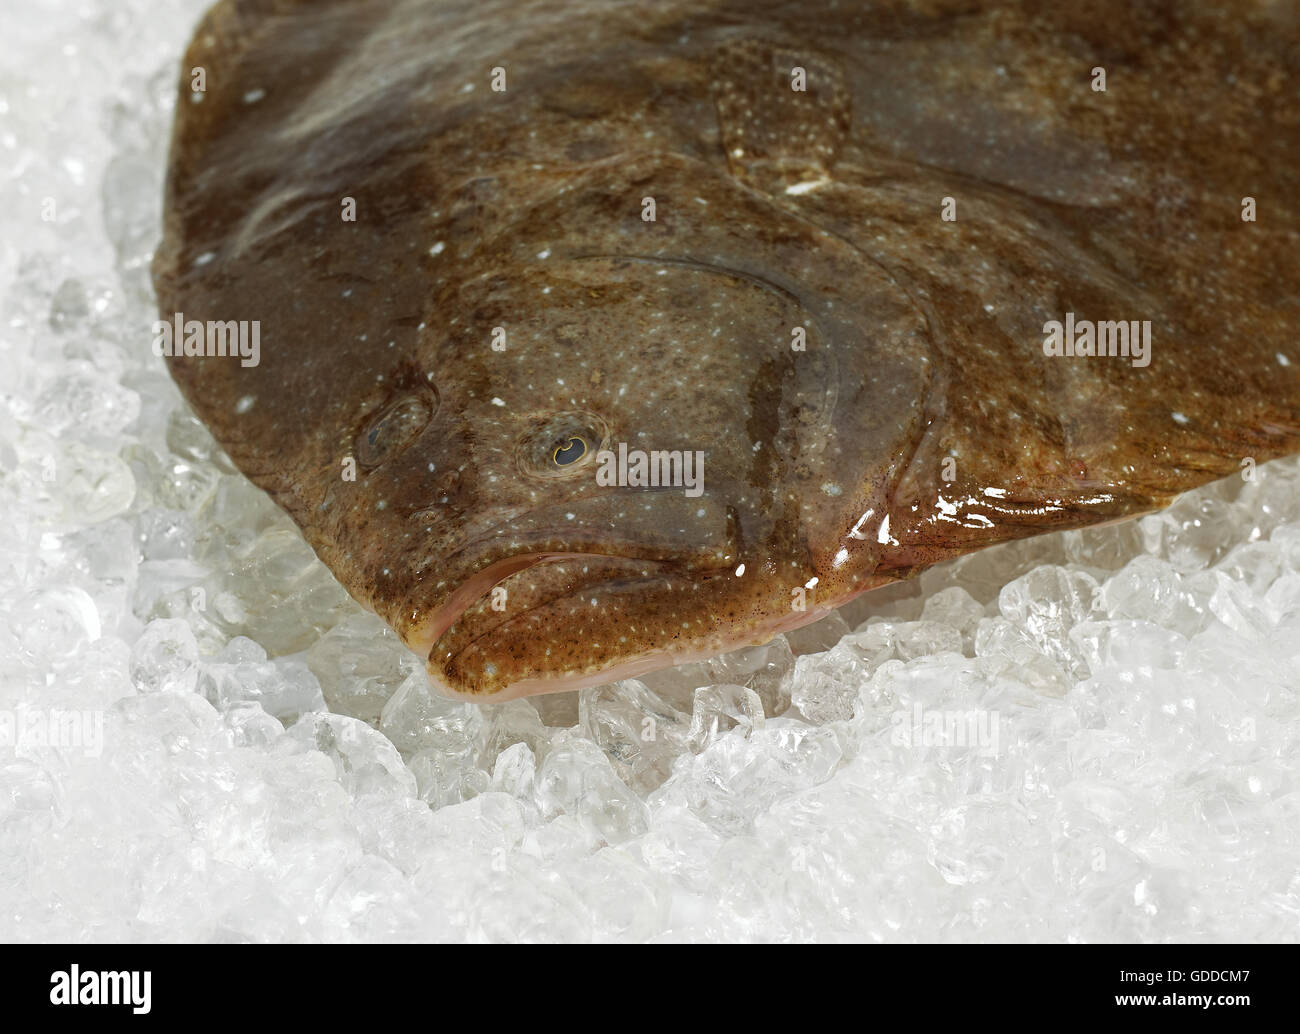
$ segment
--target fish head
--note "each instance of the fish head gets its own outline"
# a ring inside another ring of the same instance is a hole
[[[861,533],[864,513],[884,513],[883,500],[916,438],[919,417],[915,401],[925,379],[924,322],[900,291],[854,253],[778,213],[764,212],[767,223],[792,222],[770,240],[704,241],[680,234],[637,245],[612,227],[513,240],[490,261],[469,259],[434,301],[435,309],[456,314],[425,335],[426,377],[416,369],[391,377],[393,395],[370,411],[355,430],[359,498],[384,505],[402,524],[379,536],[369,527],[375,606],[427,663],[435,684],[448,694],[482,700],[581,688],[757,642],[822,615],[848,596],[873,586],[871,555],[877,544]],[[691,194],[708,193],[696,174]],[[846,566],[846,540],[856,561]]]

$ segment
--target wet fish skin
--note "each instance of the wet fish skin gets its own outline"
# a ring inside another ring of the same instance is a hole
[[[1123,518],[1162,507],[1179,492],[1297,448],[1297,112],[1300,25],[1287,5],[1094,4],[1081,11],[999,3],[621,3],[224,0],[209,13],[185,56],[155,279],[163,317],[261,321],[262,363],[250,369],[222,357],[167,360],[180,389],[240,468],[284,507],[343,585],[429,658],[430,677],[447,692],[488,699],[595,684],[761,640],[934,562],[1010,538]],[[598,486],[591,455],[616,444],[705,454],[704,495]],[[1043,356],[1043,325],[1070,312],[1095,320],[1151,320],[1151,362]],[[589,447],[585,461],[560,469],[553,453],[577,436]],[[191,100],[192,68],[206,69],[208,91]],[[789,89],[794,66],[806,70],[807,92]],[[1241,220],[1245,196],[1257,199],[1258,221]],[[493,68],[505,68],[506,91],[488,89]],[[1090,88],[1095,67],[1107,69],[1107,92]],[[806,351],[791,349],[793,327],[806,328]]]

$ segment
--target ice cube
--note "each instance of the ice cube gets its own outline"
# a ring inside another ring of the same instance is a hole
[[[675,758],[688,748],[690,729],[688,718],[664,702],[639,680],[631,679],[581,690],[579,728],[603,750],[621,780],[635,791],[643,795],[658,786],[667,778]]]
[[[362,721],[347,716],[316,712],[303,715],[278,743],[277,749],[289,752],[312,750],[321,752],[332,764],[338,780],[351,797],[361,797],[372,794],[390,796],[413,796],[416,792],[416,781],[389,739]]]
[[[189,624],[183,620],[170,618],[151,621],[132,648],[130,662],[130,678],[140,692],[192,692],[196,690],[199,673],[197,642]]]
[[[696,692],[688,739],[696,752],[706,749],[721,735],[739,726],[746,735],[763,726],[765,717],[761,700],[753,690],[744,686],[723,684],[702,687]]]
[[[617,844],[645,832],[649,824],[649,813],[643,800],[620,780],[605,753],[592,741],[569,731],[559,735],[541,766],[536,778],[536,798],[546,818],[561,814],[569,815],[594,837],[606,843]]]
[[[740,649],[712,659],[705,664],[709,677],[707,684],[739,684],[754,690],[762,702],[765,715],[769,717],[779,716],[790,706],[792,681],[795,661],[792,650],[784,636],[778,636],[765,644]]]
[[[868,673],[856,650],[847,642],[823,653],[809,654],[796,658],[793,680],[792,700],[794,705],[809,722],[818,725],[852,718],[855,701]]]
[[[378,719],[385,705],[403,683],[414,675],[423,678],[424,666],[418,657],[403,646],[397,636],[383,620],[371,613],[356,613],[348,616],[308,647],[302,657],[319,681],[329,709],[373,722]]]

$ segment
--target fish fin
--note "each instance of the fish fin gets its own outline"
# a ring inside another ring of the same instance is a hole
[[[1164,509],[1185,491],[1237,474],[1251,480],[1256,465],[1300,449],[1300,413],[1288,406],[1264,402],[1241,410],[1241,422],[1232,426],[1204,424],[1171,425],[1163,413],[1158,428],[1144,414],[1134,413],[1133,435],[1113,457],[1103,443],[1073,442],[1076,448],[1057,453],[1030,450],[1035,470],[991,463],[967,477],[948,481],[942,474],[944,455],[922,448],[929,458],[909,468],[898,482],[890,511],[890,533],[881,562],[882,571],[917,569],[994,544],[1050,532],[1115,523]]]
[[[339,0],[222,0],[211,8],[203,18],[195,32],[185,58],[187,68],[197,59],[210,58],[220,62],[237,61],[250,42],[271,18],[292,14],[296,9],[317,8]]]
[[[230,125],[293,108],[307,85],[323,79],[337,55],[320,41],[349,32],[348,18],[355,18],[362,7],[351,0],[220,0],[203,16],[180,63],[178,89],[166,183],[165,234],[152,262],[155,286],[164,302],[163,312],[175,307],[167,300],[193,255],[212,248],[210,239],[182,246],[195,235],[181,226],[186,220],[206,221],[196,210],[205,206],[220,210],[230,196],[249,194],[249,182],[264,174],[255,160],[237,167],[244,180],[236,183],[229,175],[218,182],[209,170],[222,159],[213,155],[219,148],[238,149],[240,141],[231,142]],[[266,221],[278,227],[301,217],[301,205],[294,205],[306,188],[296,180],[267,198],[258,199],[249,226]],[[297,50],[282,57],[282,68],[253,60],[259,47],[276,40],[275,26],[298,16],[326,13],[331,17],[302,18],[302,31],[294,36]],[[240,247],[247,245],[247,230],[238,240]]]

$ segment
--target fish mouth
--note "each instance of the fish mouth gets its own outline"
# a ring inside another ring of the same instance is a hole
[[[543,563],[569,560],[604,559],[602,554],[563,552],[543,553],[511,556],[490,564],[459,584],[442,605],[433,610],[415,632],[407,635],[407,644],[415,651],[429,657],[443,636],[470,608],[491,595],[493,590],[509,581],[511,577]]]
[[[645,645],[591,662],[529,668],[503,675],[496,670],[499,661],[503,673],[512,659],[512,647],[535,636],[538,614],[544,628],[564,628],[564,622],[596,597],[619,592],[652,593],[673,584],[706,593],[735,581],[730,571],[684,575],[667,564],[649,564],[632,571],[623,558],[594,555],[530,557],[497,584],[506,587],[550,564],[557,575],[567,566],[595,570],[595,580],[575,590],[535,596],[528,607],[483,626],[459,627],[459,618],[480,601],[476,600],[461,612],[430,650],[426,672],[434,688],[445,697],[479,703],[498,703],[535,695],[573,691],[636,677],[670,666],[702,661],[741,646],[763,644],[775,636],[826,616],[832,606],[809,607],[806,612],[776,609],[751,622],[677,642],[670,649]],[[540,643],[549,656],[553,644],[562,655],[565,637],[553,637]],[[608,623],[619,629],[630,627],[634,622],[619,620]]]
[[[734,509],[708,496],[692,497],[661,491],[626,493],[537,509],[479,535],[442,561],[442,572],[457,572],[454,589],[428,609],[404,637],[409,648],[426,657],[429,675],[441,693],[458,698],[503,700],[539,689],[505,693],[499,684],[458,684],[447,676],[448,666],[467,651],[489,652],[510,648],[510,637],[530,614],[612,591],[627,592],[637,585],[695,582],[734,568],[738,561],[739,520]],[[522,635],[537,638],[533,628]]]
[[[606,665],[597,673],[580,674],[561,664],[552,675],[520,682],[498,680],[494,657],[506,658],[515,648],[529,648],[538,638],[538,615],[577,612],[611,592],[635,591],[637,586],[652,587],[708,579],[711,574],[697,569],[689,573],[676,563],[595,553],[569,553],[515,555],[490,565],[462,583],[430,617],[417,634],[408,637],[408,645],[426,657],[428,675],[439,692],[449,697],[482,701],[502,701],[541,692],[551,692],[597,684],[632,674],[612,675]],[[543,618],[546,639],[565,627],[565,618]],[[477,676],[453,674],[472,655]],[[636,670],[639,674],[668,662],[653,662]]]

